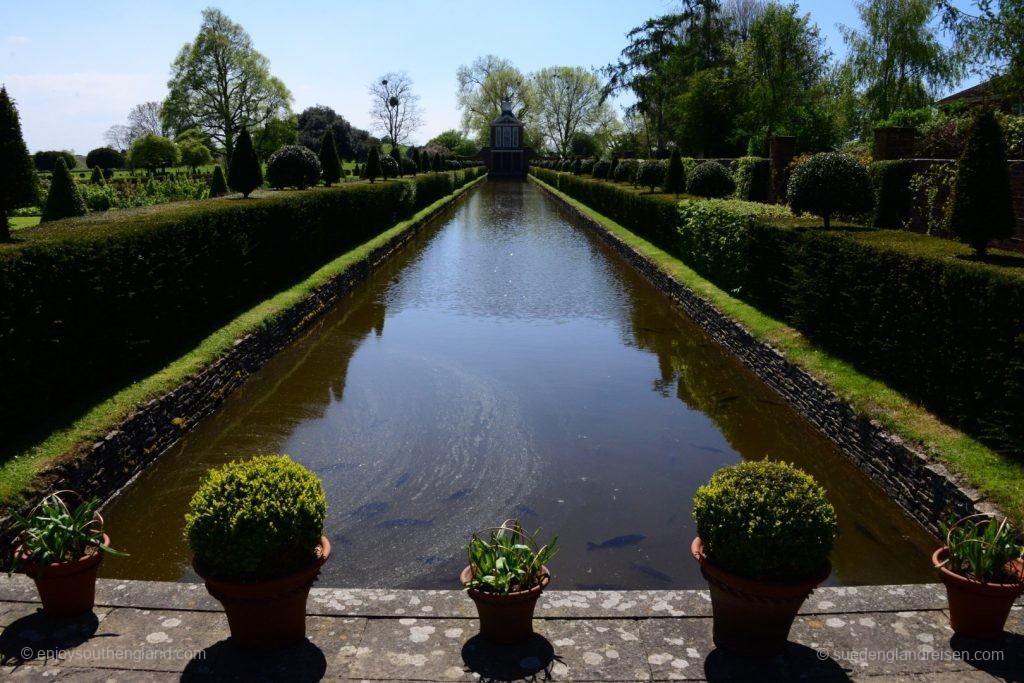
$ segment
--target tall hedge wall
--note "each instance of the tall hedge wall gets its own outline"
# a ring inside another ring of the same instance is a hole
[[[245,309],[304,278],[328,261],[368,240],[481,174],[479,168],[394,182],[326,188],[246,200],[222,199],[58,222],[45,229],[24,231],[25,242],[0,248],[0,430],[5,451],[140,376],[145,376],[195,345],[201,339]]]
[[[670,240],[664,203],[603,182],[598,190],[582,186],[589,182],[538,169],[536,176],[630,229],[669,251],[719,285],[793,325],[824,349],[844,358],[1002,452],[1024,458],[1024,279],[980,264],[913,253],[904,248],[865,238],[875,233],[795,227],[769,209],[754,211],[735,202],[682,202],[675,216],[677,236]],[[658,216],[657,222],[631,219],[635,203],[651,203],[645,214]]]

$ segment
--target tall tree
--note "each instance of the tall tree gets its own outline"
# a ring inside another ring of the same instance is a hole
[[[540,71],[533,77],[537,96],[537,119],[539,129],[544,138],[554,149],[559,156],[566,156],[569,152],[572,139],[577,132],[590,132],[614,119],[614,115],[602,96],[602,86],[596,74],[581,67],[550,67]]]
[[[830,54],[826,51],[818,26],[811,23],[809,15],[800,16],[796,5],[783,6],[775,3],[768,5],[751,27],[751,37],[741,48],[740,69],[748,80],[750,107],[747,118],[750,135],[763,135],[765,139],[781,132],[796,134],[802,118],[813,105],[814,88],[823,78]]]
[[[149,101],[134,106],[129,112],[127,119],[128,125],[136,139],[148,132],[164,137],[168,137],[170,132],[165,125],[161,117],[163,102]]]
[[[956,7],[951,0],[938,0],[942,13],[944,26],[953,32],[964,55],[975,62],[978,71],[994,77],[997,87],[1006,91],[1020,93],[1024,88],[1024,0],[974,0],[974,10],[969,12]]]
[[[254,145],[257,155],[262,161],[266,161],[272,154],[283,146],[296,144],[298,140],[298,129],[297,118],[294,114],[284,119],[272,118],[263,127],[258,129],[252,134]]]
[[[726,0],[722,7],[722,14],[732,34],[740,41],[749,40],[754,22],[763,14],[768,5],[767,0]]]
[[[422,125],[422,115],[419,105],[419,98],[412,90],[412,81],[405,72],[389,72],[370,85],[369,92],[372,97],[370,114],[375,123],[375,127],[380,130],[390,139],[392,144],[399,145],[407,141],[409,136]]]
[[[32,205],[38,200],[35,170],[23,138],[18,113],[4,86],[0,86],[0,166],[0,242],[10,241],[9,215],[14,209]]]
[[[851,67],[858,83],[862,87],[871,122],[887,118],[895,111],[926,106],[940,88],[955,85],[966,73],[963,53],[943,45],[937,34],[938,0],[861,0],[856,6],[864,27],[862,32],[843,26],[844,40],[849,45]]]
[[[195,41],[184,46],[172,66],[172,76],[168,83],[169,93],[162,110],[163,121],[172,129],[181,130],[195,126],[207,133],[224,148],[227,158],[232,159],[236,138],[243,127],[259,129],[275,118],[285,120],[290,114],[291,94],[280,80],[270,75],[268,60],[254,49],[248,34],[219,10],[210,8],[203,11],[203,23]]]
[[[485,145],[489,139],[490,123],[500,112],[501,102],[511,102],[513,114],[527,126],[531,126],[536,100],[532,82],[508,60],[492,55],[477,58],[471,65],[463,65],[458,68],[456,75],[458,85],[457,94],[458,107],[462,112],[462,129]]]

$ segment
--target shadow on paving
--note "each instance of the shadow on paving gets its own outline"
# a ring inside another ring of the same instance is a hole
[[[822,658],[817,650],[789,641],[783,653],[775,657],[765,658],[744,657],[716,649],[710,652],[704,662],[704,674],[708,681],[766,681],[789,680],[842,681],[851,680],[846,669],[829,657]]]
[[[91,639],[98,629],[99,620],[96,614],[91,611],[78,617],[68,618],[49,617],[41,611],[20,618],[5,627],[0,636],[0,665],[18,665],[37,660],[43,660],[56,657],[56,652],[71,650]]]
[[[534,633],[530,638],[522,643],[507,645],[496,644],[478,635],[469,639],[462,648],[462,658],[468,670],[479,675],[481,681],[544,680],[552,680],[551,667],[555,661],[560,661],[554,652],[552,644],[541,635]]]
[[[952,636],[949,641],[950,651],[954,653],[967,664],[976,669],[998,678],[1002,678],[1009,681],[1024,681],[1024,636],[1013,633],[1005,632],[1000,638],[993,640],[980,640],[957,635]]]
[[[205,657],[191,659],[181,675],[181,681],[254,681],[259,680],[320,681],[326,675],[327,661],[321,649],[308,640],[271,652],[241,649],[232,644],[229,638],[204,649]]]

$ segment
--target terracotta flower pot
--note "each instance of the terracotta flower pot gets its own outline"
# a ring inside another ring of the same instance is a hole
[[[702,574],[709,583],[713,612],[713,639],[716,647],[736,654],[758,656],[771,656],[780,653],[787,643],[790,629],[797,613],[805,600],[831,573],[831,565],[827,562],[814,579],[793,583],[762,582],[737,576],[712,564],[703,553],[703,543],[697,536],[691,544],[691,553],[700,565]]]
[[[1016,598],[1024,592],[1024,561],[1014,560],[1011,572],[1022,578],[1014,583],[984,583],[957,573],[944,566],[938,566],[948,560],[949,548],[945,546],[933,552],[932,560],[940,579],[946,587],[952,629],[959,635],[983,639],[993,639],[1001,636],[1011,608]]]
[[[321,537],[319,557],[307,567],[290,575],[272,580],[246,583],[225,581],[204,575],[202,567],[193,561],[194,568],[204,580],[208,592],[222,604],[228,619],[232,643],[244,649],[275,649],[299,642],[305,638],[305,610],[308,594],[319,573],[321,567],[331,554],[331,545],[327,537]]]
[[[73,561],[49,563],[42,568],[28,556],[24,557],[23,571],[34,580],[43,606],[43,611],[50,616],[61,617],[71,617],[80,615],[91,610],[95,602],[95,587],[98,570],[105,554],[99,547],[91,546],[85,555]],[[111,540],[105,533],[102,538],[103,545],[109,546]],[[20,546],[16,552],[21,555]]]
[[[550,576],[547,567],[542,567],[542,577],[540,583],[528,590],[504,594],[494,593],[471,588],[467,592],[476,605],[480,622],[480,635],[494,643],[507,644],[522,642],[533,634],[532,621],[535,605],[543,590],[550,582]],[[468,566],[460,573],[460,580],[463,585],[473,578],[472,566]]]

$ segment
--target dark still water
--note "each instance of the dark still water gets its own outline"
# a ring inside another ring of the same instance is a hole
[[[342,587],[456,588],[458,571],[466,564],[464,547],[472,532],[516,516],[530,529],[542,528],[541,538],[561,537],[552,588],[697,588],[705,585],[687,549],[695,533],[691,512],[694,490],[721,466],[766,457],[794,462],[823,482],[839,513],[841,533],[833,559],[836,584],[930,582],[932,539],[843,459],[839,453],[732,357],[722,351],[634,270],[528,183],[487,183],[479,188],[315,325],[304,337],[269,363],[104,511],[115,546],[132,554],[103,563],[105,576],[141,579],[194,579],[181,529],[187,503],[207,468],[254,454],[285,453],[320,474],[328,493],[329,514],[326,529],[335,549],[318,585]]]

